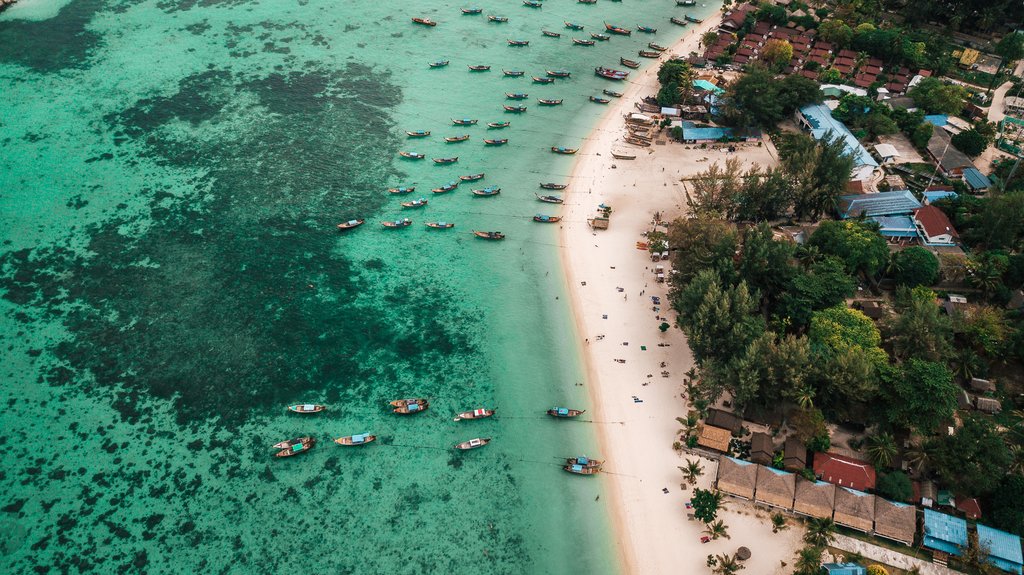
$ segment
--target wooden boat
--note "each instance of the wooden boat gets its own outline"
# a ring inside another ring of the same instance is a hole
[[[605,34],[597,33],[591,33],[590,35],[592,39],[600,41],[608,41],[610,40],[610,36]]]
[[[700,24],[704,21],[703,20],[689,15],[684,15],[684,18],[689,22],[691,22],[696,24]]]
[[[577,0],[578,3],[585,4],[596,4],[597,2],[597,0]]]
[[[410,187],[403,187],[389,188],[389,193],[394,194],[407,194],[412,192],[416,189],[415,185]]]
[[[482,189],[475,189],[471,191],[473,195],[482,197],[493,196],[498,195],[501,191],[501,187],[490,186]]]
[[[404,208],[417,208],[426,206],[428,204],[428,200],[424,198],[419,198],[419,199],[406,202],[402,202],[401,205]]]
[[[558,78],[567,78],[571,76],[571,72],[566,70],[546,70],[547,77]]]
[[[585,468],[601,468],[604,462],[603,460],[597,460],[589,458],[585,456],[577,456],[579,457],[566,458],[566,464],[571,465],[578,465]]]
[[[450,61],[448,60],[442,60],[438,61],[432,62],[428,64],[430,68],[439,68],[444,67],[449,65]]]
[[[624,94],[606,89],[603,89],[602,92],[606,95],[617,98],[621,98]]]
[[[486,65],[469,65],[468,67],[470,71],[489,71],[491,67],[492,66]]]
[[[470,8],[461,8],[461,12],[465,15],[478,15],[482,13],[483,9],[479,7],[474,7]]]
[[[559,204],[563,203],[563,199],[561,197],[550,195],[543,195],[535,194],[538,200],[546,203],[550,203]]]
[[[608,104],[610,101],[610,99],[593,96],[589,96],[590,101],[595,103],[604,104]]]
[[[352,229],[362,225],[365,223],[365,219],[354,219],[337,225],[338,230],[343,230]]]
[[[451,192],[457,188],[460,182],[461,181],[456,180],[448,183],[442,186],[432,189],[432,192],[436,194]]]
[[[653,34],[657,32],[657,29],[651,27],[639,25],[637,25],[637,30],[641,32],[646,33]]]
[[[535,0],[523,0],[523,4],[528,7],[535,8],[541,8],[543,7],[543,3]]]
[[[611,25],[606,22],[604,24],[607,31],[614,34],[620,35],[631,36],[632,31],[628,29],[616,26]]]
[[[299,404],[295,405],[288,406],[288,410],[297,413],[309,414],[310,413],[318,413],[326,409],[325,405],[313,404]]]
[[[436,22],[428,18],[413,17],[412,20],[415,23],[433,27],[436,26]]]
[[[462,412],[454,417],[453,421],[481,419],[493,416],[496,411],[493,409],[478,408],[471,411]]]
[[[625,142],[643,147],[648,147],[651,145],[649,139],[645,139],[630,135],[631,136],[625,136],[624,139]]]
[[[502,105],[506,112],[517,113],[522,113],[527,110],[527,106],[516,106]]]
[[[503,139],[485,139],[484,141],[485,145],[490,146],[499,146],[507,144],[508,141],[507,137]]]
[[[573,37],[572,42],[574,45],[589,46],[594,46],[595,42],[592,40],[582,40],[574,38]]]
[[[345,446],[357,446],[366,444],[376,440],[378,436],[366,433],[342,437],[341,437],[334,440],[335,443]]]
[[[507,99],[514,100],[520,100],[527,99],[530,95],[526,93],[505,93]]]
[[[488,20],[492,22],[501,23],[503,23],[508,22],[508,18],[503,16],[488,15]]]
[[[273,446],[274,449],[281,449],[274,455],[277,457],[289,457],[312,449],[315,445],[315,439],[310,437],[301,437],[278,443]]]
[[[554,78],[549,78],[533,76],[532,79],[534,83],[541,83],[545,84],[554,82]]]
[[[425,158],[425,154],[414,152],[400,151],[400,156],[410,159],[415,159],[417,160]]]
[[[567,21],[563,21],[566,28],[574,30],[583,30],[584,26],[583,25]]]
[[[475,438],[470,440],[459,443],[454,446],[455,449],[460,450],[468,450],[477,448],[482,447],[488,444],[492,440],[489,438]]]
[[[620,63],[625,66],[632,68],[639,68],[641,64],[639,62],[630,60],[620,57]]]
[[[568,472],[579,475],[587,475],[587,476],[599,474],[602,469],[599,467],[586,467],[576,464],[567,464],[562,468]]]
[[[514,70],[506,70],[502,70],[504,76],[511,77],[520,77],[524,75],[526,71]]]
[[[569,148],[563,147],[558,147],[552,146],[551,151],[557,154],[570,155],[577,153],[578,149]]]
[[[505,235],[501,232],[493,231],[478,231],[474,230],[473,234],[479,238],[490,240],[501,240],[505,239]]]
[[[664,52],[668,49],[667,48],[652,42],[648,44],[649,48],[658,52]]]
[[[476,181],[484,178],[486,173],[479,173],[463,176],[459,176],[460,181]]]
[[[629,76],[629,72],[603,67],[595,67],[595,75],[608,79],[619,81],[625,80]]]
[[[424,131],[407,131],[407,136],[415,138],[426,137],[431,135],[431,131]]]
[[[386,228],[402,228],[410,226],[412,224],[412,220],[406,218],[401,220],[393,221],[382,222],[382,225]]]
[[[561,99],[542,99],[538,98],[539,105],[550,106],[561,105],[564,101]]]
[[[567,188],[568,184],[544,183],[539,183],[540,187],[544,189],[548,189],[561,190]]]
[[[477,124],[478,120],[474,119],[452,119],[453,125],[473,125]]]
[[[613,150],[612,149],[611,153],[614,159],[629,160],[636,160],[636,154],[625,152],[621,152]]]
[[[425,225],[430,228],[435,229],[449,229],[454,227],[456,225],[452,223],[440,221],[438,222],[427,222]]]
[[[670,20],[671,23],[681,26],[687,26],[688,24],[687,20],[677,18],[675,17],[671,17]]]
[[[444,141],[448,143],[455,143],[465,141],[470,138],[470,134],[465,134],[460,136],[450,137],[444,137]]]
[[[554,417],[563,418],[573,418],[585,413],[585,410],[578,410],[561,407],[558,407],[547,410],[547,414]]]
[[[508,45],[518,47],[527,46],[529,45],[529,41],[527,40],[507,40]]]
[[[459,160],[457,156],[456,157],[442,158],[433,158],[433,162],[436,164],[450,164],[455,163]]]
[[[556,223],[561,221],[562,217],[558,216],[550,216],[541,214],[537,214],[533,216],[533,222],[544,223]]]
[[[542,34],[547,37],[560,38],[561,34],[560,33],[544,30],[542,30]]]
[[[676,4],[679,6],[688,7],[692,7],[696,5],[696,0],[676,0]]]
[[[404,399],[391,401],[390,404],[393,408],[392,411],[397,414],[412,414],[420,412],[428,408],[429,406],[429,401],[425,398],[410,398],[408,399]]]
[[[510,126],[509,120],[504,122],[491,122],[487,124],[489,129],[502,129]]]
[[[639,56],[645,58],[659,58],[661,54],[660,52],[643,50],[640,50],[638,53]]]

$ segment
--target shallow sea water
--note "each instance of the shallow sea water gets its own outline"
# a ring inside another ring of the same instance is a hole
[[[482,0],[483,13],[509,16],[507,25],[461,14],[454,2],[276,2],[239,0],[33,0],[0,16],[0,426],[5,461],[0,470],[0,573],[614,573],[616,568],[600,478],[572,477],[558,469],[559,458],[597,450],[593,423],[549,420],[543,410],[555,405],[588,405],[559,259],[557,227],[531,222],[532,214],[557,212],[534,199],[538,181],[566,181],[573,158],[552,155],[549,146],[577,147],[605,109],[585,97],[624,87],[592,76],[591,68],[634,56],[648,41],[670,44],[680,33],[667,18],[684,12],[670,1],[585,4],[551,0],[539,11],[508,1]],[[601,21],[658,26],[659,31],[576,48],[569,40],[601,29]],[[574,77],[545,86],[502,76],[500,69],[571,69]],[[271,457],[270,444],[302,434],[321,441],[311,453],[281,460]],[[406,396],[430,396],[432,409],[410,418],[391,415],[386,401]],[[402,210],[387,187],[414,184],[431,203],[421,210]],[[400,149],[461,158],[451,167],[401,160]],[[428,191],[458,176],[483,171],[487,178],[441,196]],[[367,430],[382,438],[362,448],[341,448],[329,439]],[[498,407],[493,420],[453,423],[451,415],[478,406]],[[529,92],[527,114],[504,113],[505,92]],[[288,414],[286,404],[325,402],[331,409],[315,417]],[[495,438],[485,449],[456,454],[452,444],[477,436]],[[383,230],[378,222],[408,216],[416,223],[406,230]],[[503,230],[505,242],[477,241],[472,229]],[[364,227],[338,234],[335,224],[356,217],[368,218]],[[498,197],[475,198],[470,188],[502,186]],[[510,139],[504,148],[484,148],[484,135]],[[411,24],[414,14],[441,21],[435,29]],[[539,108],[535,98],[565,98],[562,107]],[[456,222],[452,230],[428,230],[429,219]],[[450,118],[479,118],[477,127],[452,126]],[[428,140],[408,140],[404,131],[432,130]],[[465,133],[470,141],[446,145],[441,138]],[[583,33],[564,29],[563,19],[584,23]],[[512,128],[488,131],[485,122],[505,120]],[[449,67],[431,71],[426,62],[450,58]],[[529,47],[509,48],[505,39],[530,39]],[[491,64],[490,72],[470,73],[467,64]],[[560,40],[541,37],[541,28],[563,32]]]

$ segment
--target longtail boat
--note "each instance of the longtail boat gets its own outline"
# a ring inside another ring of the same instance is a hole
[[[597,2],[597,0],[577,0],[578,3],[583,4],[596,4]]]
[[[495,231],[478,231],[474,230],[473,233],[476,237],[489,240],[501,240],[505,239],[505,235],[501,232]]]
[[[559,196],[547,195],[543,195],[535,194],[538,200],[547,203],[559,204],[563,203],[563,199]]]
[[[413,159],[417,160],[425,158],[425,154],[416,152],[399,151],[401,156],[409,159]]]
[[[558,147],[552,146],[551,151],[557,154],[570,155],[577,153],[578,149],[569,148],[563,147]]]
[[[691,22],[696,24],[700,24],[704,21],[702,19],[690,16],[691,15],[684,15],[684,18],[689,22]]]
[[[479,173],[463,176],[459,176],[460,181],[476,181],[484,178],[486,173]]]
[[[558,190],[565,189],[569,184],[546,183],[539,183],[540,187],[544,189],[551,189]]]
[[[696,5],[696,0],[676,0],[676,4],[679,6],[688,7],[692,7]]]
[[[631,30],[624,28],[608,24],[606,21],[604,24],[607,32],[620,35],[631,36],[632,32]]]
[[[571,76],[571,72],[566,70],[546,70],[547,77],[558,78],[567,78]]]
[[[656,33],[657,29],[651,27],[639,25],[637,25],[637,30],[641,32],[652,34]]]
[[[574,30],[583,30],[584,26],[583,25],[567,21],[563,21],[566,28]]]
[[[438,23],[428,18],[413,17],[412,20],[415,23],[433,27]]]
[[[355,446],[364,445],[374,441],[377,439],[377,435],[372,435],[368,433],[342,437],[334,440],[337,444],[345,446]]]
[[[537,214],[533,216],[533,222],[544,223],[556,223],[561,221],[562,217],[560,216],[550,216],[541,214]]]
[[[610,40],[610,36],[605,34],[597,33],[591,33],[590,35],[592,39],[600,41],[608,41]]]
[[[541,8],[543,7],[543,3],[535,0],[523,0],[523,4],[528,7],[535,8]]]
[[[636,153],[623,152],[617,151],[613,149],[611,153],[614,159],[629,160],[636,160]]]
[[[433,162],[436,164],[450,164],[455,163],[459,160],[457,156],[456,157],[442,158],[433,158]]]
[[[430,228],[435,229],[448,229],[452,228],[456,225],[453,223],[439,221],[437,222],[427,222],[425,225]]]
[[[561,105],[564,101],[561,99],[542,99],[538,98],[539,105],[550,106]]]
[[[470,71],[489,71],[491,67],[492,66],[486,65],[469,65],[468,67]]]
[[[338,230],[343,230],[352,229],[364,224],[366,219],[356,219],[354,220],[350,220],[346,222],[337,225]]]
[[[561,407],[558,407],[547,410],[547,414],[554,417],[563,418],[573,418],[585,413],[585,410],[578,410]]]
[[[488,20],[492,22],[501,23],[503,23],[508,22],[508,18],[503,16],[488,15]]]
[[[507,137],[503,139],[485,139],[484,142],[486,146],[499,146],[507,144],[508,140]]]
[[[474,7],[470,8],[461,8],[461,12],[465,15],[478,15],[482,13],[483,9],[479,7]]]
[[[541,83],[545,84],[552,83],[554,82],[554,78],[550,78],[533,76],[532,79],[534,83]]]
[[[315,439],[310,437],[301,437],[278,443],[273,446],[274,449],[281,449],[274,455],[277,457],[289,457],[309,450],[313,448],[315,444]]]
[[[640,50],[638,53],[639,56],[645,58],[660,58],[661,53],[656,51]]]
[[[507,99],[514,100],[520,100],[527,99],[530,95],[526,93],[505,93]]]
[[[501,191],[501,187],[490,186],[482,189],[475,189],[471,191],[473,195],[482,197],[493,196],[498,195]]]
[[[509,46],[519,47],[528,46],[530,41],[526,40],[513,40],[509,39],[507,42]]]
[[[603,67],[595,67],[595,75],[608,79],[619,81],[625,80],[629,76],[629,72]]]
[[[482,447],[488,444],[492,440],[489,438],[475,438],[470,440],[459,443],[454,446],[455,449],[460,450],[468,450],[477,448]]]
[[[624,95],[621,93],[606,89],[603,89],[602,92],[606,95],[617,98],[620,98]]]
[[[453,125],[473,125],[477,124],[478,120],[474,119],[452,119]]]
[[[298,404],[288,406],[288,410],[297,413],[309,414],[312,413],[318,413],[326,409],[325,405],[311,404]]]
[[[594,46],[595,42],[592,40],[582,40],[574,38],[573,37],[572,42],[574,45],[589,46]]]
[[[517,113],[522,113],[527,110],[527,106],[516,106],[502,105],[506,112]]]
[[[406,132],[409,137],[417,138],[430,136],[432,131],[419,130],[421,131],[408,131]]]
[[[542,34],[547,37],[560,38],[561,34],[560,33],[544,30],[542,30]]]
[[[505,128],[511,126],[509,121],[504,122],[491,122],[487,124],[489,129],[500,129]]]
[[[566,463],[570,465],[579,465],[585,467],[596,467],[600,468],[605,461],[592,459],[585,456],[577,456],[579,457],[566,458]]]
[[[514,70],[502,70],[505,77],[520,77],[524,75],[526,71]]]
[[[576,464],[567,464],[562,468],[568,472],[579,475],[584,475],[588,476],[600,473],[601,469],[600,467],[586,467]]]
[[[639,68],[641,64],[639,62],[627,59],[620,57],[620,63],[625,66],[632,68]]]
[[[389,193],[394,194],[407,194],[415,191],[416,187],[414,185],[409,187],[402,187],[390,188],[388,189]]]
[[[382,226],[386,228],[402,228],[410,226],[412,224],[412,220],[406,217],[405,219],[393,221],[382,222]]]
[[[428,200],[425,198],[421,198],[406,202],[402,202],[401,205],[404,208],[417,208],[426,206],[428,204]]]
[[[429,401],[425,398],[411,398],[405,399],[391,401],[392,411],[397,414],[411,414],[421,412],[429,407]]]
[[[668,49],[655,43],[652,42],[648,44],[648,47],[653,50],[660,52],[664,52]]]
[[[675,17],[671,17],[670,20],[671,23],[681,26],[687,26],[688,24],[687,20],[677,18]]]
[[[481,419],[493,416],[496,411],[493,409],[478,408],[471,411],[462,412],[454,417],[453,421]]]
[[[600,104],[608,104],[610,101],[610,99],[593,96],[591,96],[593,95],[589,96],[589,100],[592,102]]]
[[[442,60],[438,61],[432,62],[428,64],[430,68],[439,68],[444,67],[449,65],[450,61],[448,60]]]
[[[460,182],[461,181],[455,180],[442,186],[432,189],[432,192],[436,194],[451,192],[457,188]]]
[[[444,140],[447,143],[455,143],[465,141],[470,138],[470,134],[465,134],[460,136],[450,137],[445,137]]]

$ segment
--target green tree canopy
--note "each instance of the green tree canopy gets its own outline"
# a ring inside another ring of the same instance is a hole
[[[771,69],[777,72],[781,71],[786,66],[793,56],[793,47],[788,41],[779,39],[771,39],[766,42],[760,53],[762,60],[766,62]]]
[[[775,301],[785,292],[796,269],[791,263],[795,250],[795,244],[785,240],[775,240],[771,227],[766,222],[745,230],[738,267],[739,277],[746,282],[748,286],[759,294],[764,309],[774,305]]]
[[[994,490],[1005,476],[1011,460],[1011,455],[1003,439],[989,420],[977,414],[964,416],[963,425],[953,436],[940,435],[929,444],[932,464],[942,480],[960,494],[984,494]]]
[[[816,352],[823,352],[827,355],[842,352],[852,348],[857,348],[868,353],[878,365],[886,363],[886,354],[879,346],[881,339],[880,332],[871,320],[861,312],[841,305],[816,312],[812,315],[808,336],[812,346]]]
[[[1011,32],[1002,38],[997,44],[995,48],[996,53],[1008,62],[1018,60],[1024,58],[1024,35],[1017,32]]]
[[[1008,474],[1000,480],[998,487],[989,496],[984,499],[985,509],[989,510],[988,515],[994,526],[1003,530],[1020,535],[1024,535],[1024,477],[1018,474]]]
[[[790,181],[794,196],[793,211],[796,218],[816,220],[822,215],[835,209],[839,196],[845,193],[847,183],[853,168],[853,158],[848,152],[842,139],[834,138],[817,141],[804,134],[784,134],[779,138],[778,147],[783,167]]]
[[[833,19],[828,19],[821,22],[818,27],[818,37],[828,42],[835,44],[840,48],[844,48],[848,46],[852,40],[853,36],[853,31],[851,27],[841,20]]]
[[[929,289],[920,287],[909,290],[902,286],[897,292],[897,301],[902,303],[898,309],[900,313],[886,323],[886,331],[894,353],[900,359],[914,358],[936,362],[946,361],[952,350],[953,329],[949,317],[941,312],[936,300],[936,294]]]
[[[876,276],[888,260],[889,252],[886,241],[878,232],[878,224],[872,222],[846,220],[842,221],[824,221],[810,237],[808,244],[819,248],[823,253],[835,256],[842,260],[850,273],[862,273],[869,277]]]
[[[838,305],[854,293],[856,286],[854,279],[846,272],[842,261],[834,256],[825,256],[810,265],[808,269],[799,271],[792,279],[788,288],[783,294],[775,311],[776,317],[786,326],[793,329],[801,329],[809,324],[812,312]]]
[[[762,66],[750,66],[745,74],[728,86],[722,107],[726,121],[732,125],[742,127],[756,126],[764,128],[773,128],[800,106],[822,100],[822,96],[816,82],[798,75],[790,75],[778,80],[771,71]]]
[[[978,130],[973,128],[961,132],[952,136],[951,143],[958,149],[965,154],[973,158],[981,155],[988,146],[989,142]]]
[[[745,282],[741,282],[736,286],[723,286],[714,271],[705,270],[689,285],[682,290],[678,299],[680,314],[677,321],[686,334],[695,360],[700,363],[710,358],[728,361],[744,352],[749,344],[765,330],[763,317],[754,314],[757,309],[757,303],[748,290]]]
[[[890,266],[893,278],[898,285],[906,286],[911,288],[921,285],[929,286],[934,284],[938,279],[940,268],[938,258],[925,248],[918,246],[912,246],[892,254]]]
[[[693,508],[695,518],[707,524],[712,522],[716,519],[718,510],[721,508],[723,497],[720,492],[695,488],[691,500],[691,504]]]
[[[923,78],[915,87],[913,87],[908,93],[920,107],[932,114],[941,114],[958,115],[963,109],[968,93],[966,89],[961,86],[952,84],[946,84],[934,77]]]
[[[876,489],[883,496],[889,499],[900,502],[906,502],[911,500],[913,496],[913,491],[912,484],[908,476],[901,471],[895,471],[884,475],[879,480]]]
[[[668,228],[668,242],[672,252],[672,268],[678,272],[675,276],[674,285],[687,285],[700,271],[708,269],[712,270],[727,282],[731,282],[735,276],[733,261],[738,245],[738,236],[733,225],[721,220],[710,218],[688,218],[675,220]]]
[[[915,430],[926,436],[936,430],[941,423],[952,417],[957,405],[956,398],[959,389],[953,384],[951,371],[944,364],[916,359],[911,359],[900,366],[892,366],[883,371],[882,393],[886,400],[885,407],[889,422]]]

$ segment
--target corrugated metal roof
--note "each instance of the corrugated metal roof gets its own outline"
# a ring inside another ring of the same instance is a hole
[[[925,509],[924,514],[924,546],[958,556],[962,554],[961,547],[967,546],[967,524],[964,519]]]
[[[844,141],[848,152],[854,157],[855,166],[878,166],[877,162],[846,127],[843,123],[832,117],[830,109],[825,104],[811,104],[800,108],[801,113],[810,125],[812,136],[817,139],[823,139],[827,137],[840,138]]]
[[[920,203],[909,190],[840,196],[840,214],[842,218],[856,217],[862,214],[866,216],[881,216],[906,215],[921,207]]]
[[[955,191],[926,191],[922,194],[929,204],[930,203],[937,201],[941,199],[948,198],[956,199],[958,195]]]
[[[917,237],[917,229],[911,217],[907,216],[877,216],[870,219],[880,224],[879,234],[888,237]]]
[[[981,190],[988,189],[991,185],[991,180],[975,168],[965,168],[963,171],[963,176],[965,181],[970,188],[974,190]]]
[[[1002,569],[1021,574],[1024,561],[1022,554],[1021,541],[1019,536],[995,529],[978,523],[977,527],[979,543],[988,547],[990,553],[989,560]]]

